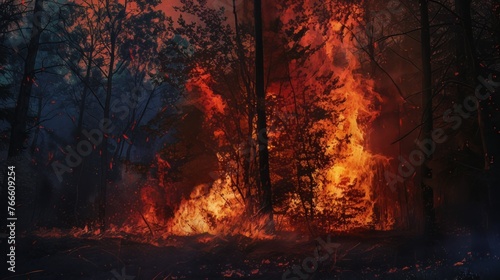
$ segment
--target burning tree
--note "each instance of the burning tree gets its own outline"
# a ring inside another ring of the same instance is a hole
[[[248,215],[253,215],[261,201],[258,194],[261,192],[260,185],[255,178],[259,178],[255,154],[256,149],[254,145],[257,141],[256,120],[257,105],[254,91],[253,48],[251,44],[253,37],[252,24],[245,18],[241,24],[236,11],[233,15],[237,27],[233,30],[227,22],[225,10],[216,10],[206,6],[192,1],[183,1],[183,6],[177,8],[179,12],[193,16],[199,19],[197,23],[187,23],[181,15],[178,21],[179,27],[170,26],[172,33],[180,35],[190,42],[184,47],[180,41],[175,45],[165,48],[163,52],[165,56],[162,72],[166,73],[165,81],[170,82],[175,81],[175,75],[171,66],[178,64],[184,65],[188,77],[186,85],[177,83],[177,87],[186,89],[184,98],[178,103],[185,108],[189,107],[203,113],[205,120],[203,124],[203,131],[211,132],[202,141],[207,148],[216,151],[219,162],[217,169],[222,171],[211,180],[228,175],[230,186],[239,197]],[[178,117],[182,118],[183,114],[181,111]],[[186,52],[186,48],[191,50]]]
[[[329,17],[315,15],[319,7],[302,3],[290,5],[285,1],[279,5],[266,4],[265,10],[271,10],[281,17],[271,22],[264,13],[264,34],[266,83],[269,130],[270,174],[273,185],[275,213],[279,215],[281,229],[291,229],[293,225],[303,228],[304,222],[312,231],[317,215],[324,215],[326,208],[336,213],[328,218],[335,219],[337,224],[344,226],[356,219],[361,226],[368,222],[370,209],[365,202],[370,198],[371,176],[358,174],[364,170],[350,170],[348,174],[341,174],[342,170],[362,165],[369,169],[374,162],[372,156],[364,147],[363,124],[376,116],[363,92],[371,92],[370,86],[362,82],[362,76],[353,72],[357,65],[355,55],[345,50],[332,51],[328,48],[345,43],[340,24]],[[241,18],[235,6],[233,11],[216,10],[200,2],[185,0],[177,10],[180,14],[176,25],[172,24],[168,27],[174,37],[168,41],[161,53],[162,61],[160,80],[178,88],[182,94],[174,103],[178,113],[158,115],[151,127],[162,135],[167,131],[178,137],[159,153],[172,163],[167,178],[184,178],[182,183],[166,188],[184,189],[181,201],[172,206],[175,213],[172,223],[175,233],[185,230],[189,233],[211,231],[221,227],[207,226],[215,220],[239,221],[242,214],[251,217],[262,210],[259,206],[265,199],[265,189],[260,179],[258,160],[261,152],[256,144],[264,138],[257,126],[257,101],[254,92],[254,32],[251,18]],[[205,156],[216,158],[218,163],[211,161],[208,168],[199,169],[193,180],[187,180],[180,170],[184,170]],[[197,148],[201,153],[193,154],[193,149],[178,149],[193,140],[198,141]],[[186,125],[202,133],[183,135],[179,130]],[[193,220],[206,221],[186,228],[182,221]],[[331,57],[339,66],[329,65],[322,61],[325,56]],[[297,9],[303,9],[305,16],[296,18],[292,16]],[[199,118],[194,127],[189,120],[195,111]],[[183,15],[196,18],[196,22],[187,22]],[[217,207],[210,207],[202,201],[212,201]],[[359,111],[359,104],[366,106],[365,111]],[[337,194],[333,200],[329,200],[330,194]],[[189,194],[198,193],[195,200]],[[234,20],[228,23],[228,14]],[[242,227],[253,228],[245,223]],[[335,75],[336,70],[343,75]],[[221,204],[214,201],[227,201]]]

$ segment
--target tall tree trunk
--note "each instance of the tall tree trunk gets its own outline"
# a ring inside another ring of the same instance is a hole
[[[470,225],[472,229],[473,239],[473,249],[474,253],[486,253],[489,249],[489,245],[486,237],[487,231],[487,227],[483,217],[488,217],[488,212],[489,204],[488,193],[490,193],[486,180],[478,179],[487,177],[486,173],[490,167],[485,131],[482,106],[479,104],[477,111],[477,125],[479,129],[479,138],[475,137],[472,141],[479,151],[474,152],[474,158],[478,152],[483,154],[479,155],[483,160],[476,165],[477,170],[481,170],[479,174],[469,175],[466,181],[471,194],[471,206],[473,214],[471,216]],[[475,45],[472,25],[471,6],[471,0],[455,0],[456,10],[460,20],[460,24],[457,35],[460,56],[458,58],[462,63],[459,72],[461,79],[472,88],[476,88],[477,76],[485,74],[481,72],[481,66],[479,65]],[[460,103],[466,96],[474,95],[475,92],[466,87],[459,87],[463,93],[458,95]],[[472,129],[476,130],[477,128],[474,124]]]
[[[258,162],[261,185],[263,191],[262,206],[261,211],[263,215],[267,216],[266,230],[270,232],[274,231],[273,212],[271,183],[269,169],[269,159],[268,142],[266,118],[265,85],[264,87],[264,62],[263,39],[262,6],[261,0],[254,0],[254,7],[255,33],[255,68],[256,78],[255,89],[257,101],[257,128],[258,132],[259,156]]]
[[[428,139],[432,139],[431,135],[433,128],[432,97],[432,83],[431,60],[431,54],[430,33],[428,9],[428,0],[419,0],[420,4],[421,24],[421,44],[422,66],[423,73],[422,82],[422,106],[423,108],[421,141]],[[426,154],[421,171],[421,187],[423,203],[424,225],[424,233],[427,237],[431,237],[435,232],[434,196],[433,188],[429,184],[432,179],[432,171],[429,166],[429,164],[432,158],[432,154]]]
[[[98,220],[101,231],[105,231],[106,227],[105,221],[107,193],[108,177],[110,166],[112,159],[108,159],[108,137],[107,133],[102,133],[104,134],[103,139],[101,150],[101,178],[99,195],[98,216]],[[115,57],[116,40],[115,36],[111,33],[110,58],[110,64],[108,67],[108,72],[106,88],[106,96],[103,113],[103,121],[110,121],[110,109],[112,93],[114,69]]]
[[[43,10],[43,0],[36,0],[33,12],[33,23],[31,37],[28,45],[27,56],[25,60],[23,77],[20,85],[19,94],[16,105],[14,121],[12,125],[11,134],[9,145],[8,156],[10,158],[16,156],[22,152],[27,137],[26,128],[32,88],[34,80],[35,72],[34,68],[39,47],[39,42],[42,30],[41,23],[41,18]]]
[[[43,0],[35,0],[35,4],[33,12],[33,20],[31,37],[28,45],[27,56],[24,62],[24,68],[23,77],[20,86],[18,98],[16,104],[14,117],[12,125],[8,151],[7,164],[1,172],[4,172],[3,176],[2,185],[0,188],[0,203],[7,206],[7,187],[2,187],[8,185],[8,171],[7,166],[15,166],[16,161],[16,157],[22,153],[27,136],[26,128],[30,103],[32,86],[34,79],[34,69],[39,46],[40,34],[42,32],[41,21],[41,12],[43,12]],[[7,235],[7,223],[3,223],[0,227],[0,233]],[[7,213],[6,208],[5,211],[1,211],[0,218],[2,221],[6,221]],[[6,250],[7,242],[3,242],[5,245],[0,246],[2,250]]]
[[[471,5],[472,0],[455,0],[456,9],[460,19],[460,26],[457,33],[459,50],[458,50],[461,67],[458,78],[462,77],[462,79],[474,89],[477,82],[477,78],[480,73],[481,66],[479,64],[476,51],[472,26]],[[482,146],[483,158],[484,166],[480,167],[485,170],[489,169],[488,151],[485,137],[483,116],[481,106],[478,106],[477,114],[480,140],[478,144]],[[460,102],[468,95],[474,94],[474,92],[468,92],[460,97]],[[464,91],[469,91],[469,89],[464,89]]]
[[[498,229],[500,229],[500,215],[496,215],[493,213],[500,213],[500,204],[497,202],[500,197],[500,189],[496,186],[500,185],[500,164],[498,160],[500,157],[500,146],[497,144],[500,143],[500,133],[489,130],[491,131],[487,134],[489,138],[488,145],[489,150],[488,153],[490,158],[497,160],[491,164],[489,172],[491,174],[489,186],[489,204],[491,207],[491,217],[493,225]],[[500,0],[493,0],[494,7],[491,18],[493,30],[500,30]],[[496,47],[497,53],[500,53],[500,32],[496,32],[493,36],[493,43]],[[496,111],[491,118],[491,122],[498,124],[498,121],[493,121],[499,119],[500,112]],[[500,67],[497,63],[496,71],[497,81],[500,76]],[[495,98],[493,99],[498,105],[500,98],[497,93]],[[494,110],[492,107],[490,110]]]

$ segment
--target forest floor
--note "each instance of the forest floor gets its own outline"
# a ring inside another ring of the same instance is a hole
[[[65,236],[57,237],[43,237],[32,234],[21,236],[17,248],[16,273],[1,273],[3,279],[64,279],[83,279],[128,280],[151,279],[289,279],[297,280],[316,279],[500,279],[500,238],[498,234],[488,236],[489,253],[478,254],[471,249],[473,241],[470,234],[455,234],[440,238],[431,245],[426,245],[418,239],[410,237],[406,234],[395,232],[377,232],[373,231],[347,235],[336,235],[324,236],[313,239],[302,239],[292,234],[282,234],[273,240],[253,240],[242,236],[222,237],[203,235],[184,237],[170,237],[159,246],[132,241],[128,238],[93,237],[87,238]]]

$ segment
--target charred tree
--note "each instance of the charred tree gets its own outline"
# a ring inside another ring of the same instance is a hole
[[[257,101],[257,120],[258,142],[258,147],[259,160],[258,158],[260,180],[261,186],[263,192],[261,212],[263,215],[267,216],[267,221],[266,230],[273,231],[274,229],[273,215],[272,194],[271,182],[269,168],[269,161],[268,140],[266,118],[266,105],[265,98],[264,73],[263,29],[262,12],[262,5],[261,0],[254,0],[254,7],[255,33],[255,76],[256,74],[255,90]]]
[[[423,110],[422,119],[422,126],[421,141],[426,141],[426,139],[432,139],[433,122],[432,99],[432,80],[431,57],[430,29],[429,22],[429,17],[428,0],[420,0],[420,2],[421,40],[422,84],[422,106]],[[420,184],[422,193],[424,221],[424,235],[429,238],[435,233],[434,195],[433,188],[429,185],[432,178],[432,171],[429,165],[432,159],[432,154],[426,154],[425,153],[421,171],[421,180]]]
[[[490,168],[490,164],[484,121],[485,117],[482,107],[488,107],[486,100],[482,101],[478,100],[476,116],[476,119],[471,118],[470,129],[468,126],[466,131],[470,136],[470,146],[473,148],[463,147],[467,154],[468,162],[475,168],[469,172],[466,172],[466,181],[470,196],[470,202],[471,214],[468,222],[470,225],[475,238],[473,238],[473,251],[476,253],[486,253],[489,249],[489,245],[486,237],[487,223],[484,218],[489,219],[488,214],[489,203],[490,199],[487,194],[491,193],[484,178]],[[459,18],[457,34],[457,49],[458,70],[460,81],[464,82],[467,86],[463,86],[459,85],[457,94],[458,102],[462,102],[464,98],[475,94],[472,89],[476,88],[475,84],[477,80],[478,75],[487,76],[487,73],[481,73],[481,67],[475,45],[476,45],[472,25],[471,0],[455,0],[456,12]],[[477,131],[480,133],[474,133],[471,131]]]
[[[24,148],[24,144],[27,137],[26,127],[28,116],[28,112],[30,104],[31,94],[33,84],[35,76],[35,68],[36,58],[38,53],[40,37],[42,32],[41,20],[41,16],[43,12],[43,0],[36,0],[33,12],[33,20],[31,36],[28,46],[27,52],[27,56],[24,63],[23,77],[20,86],[19,93],[15,109],[15,113],[12,126],[8,153],[8,157],[11,158],[20,154]]]
[[[456,0],[455,2],[456,12],[459,17],[459,25],[457,35],[457,57],[459,65],[458,73],[460,80],[465,80],[466,84],[469,84],[471,88],[475,88],[474,84],[481,68],[478,62],[472,25],[471,6],[471,0]],[[488,152],[484,132],[484,124],[481,106],[478,106],[477,115],[477,124],[479,127],[479,138],[475,141],[482,151],[481,155],[484,165],[479,167],[480,169],[489,170],[489,161],[487,156]],[[463,93],[458,93],[460,101],[468,95],[475,94],[467,88],[461,87],[459,87]]]

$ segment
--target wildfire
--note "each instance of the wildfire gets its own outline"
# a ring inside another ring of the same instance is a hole
[[[354,185],[358,184],[365,193],[365,199],[368,205],[366,212],[359,216],[360,225],[367,225],[371,222],[372,206],[371,196],[374,179],[374,168],[382,157],[372,154],[368,149],[368,140],[366,135],[370,128],[370,124],[380,113],[374,108],[374,101],[381,101],[380,95],[373,90],[374,82],[358,72],[360,68],[359,59],[354,52],[353,41],[346,38],[342,40],[338,35],[339,22],[332,22],[332,27],[324,38],[326,40],[325,51],[328,58],[326,61],[332,65],[335,73],[339,76],[339,80],[343,87],[337,90],[337,94],[345,96],[344,110],[341,114],[344,123],[331,133],[329,141],[335,146],[336,139],[340,138],[346,133],[350,135],[350,144],[345,146],[343,153],[346,157],[342,157],[331,167],[326,171],[332,183],[322,188],[328,194],[334,195],[339,193],[338,187],[342,184]],[[342,63],[336,63],[339,52],[344,66],[335,66]],[[357,22],[349,18],[346,25],[353,25]]]
[[[189,235],[207,233],[216,235],[220,234],[225,235],[241,234],[248,237],[265,239],[271,237],[259,230],[259,223],[254,224],[242,222],[245,214],[244,204],[240,195],[231,187],[230,182],[232,180],[228,177],[218,179],[211,186],[205,185],[200,185],[195,188],[188,199],[183,200],[169,226],[172,234],[177,235]]]
[[[211,76],[205,71],[200,67],[193,70],[197,78],[190,80],[186,86],[188,91],[191,93],[191,97],[183,103],[186,105],[192,105],[202,110],[208,118],[212,117],[213,112],[217,112],[221,113],[224,112],[225,105],[224,102],[219,95],[216,95],[210,87],[211,80]]]
[[[358,206],[363,210],[355,214],[354,223],[344,229],[358,226],[365,227],[373,224],[373,208],[376,202],[373,198],[373,193],[377,166],[386,161],[384,157],[370,152],[368,135],[371,123],[379,114],[375,104],[382,100],[374,88],[374,82],[362,74],[357,49],[350,35],[344,33],[343,26],[359,26],[359,14],[363,12],[359,6],[349,5],[351,16],[343,17],[342,21],[333,19],[325,26],[315,22],[316,18],[312,16],[307,24],[308,31],[303,39],[302,44],[322,46],[305,65],[300,66],[310,73],[310,77],[333,71],[341,87],[332,89],[332,98],[344,100],[337,116],[340,121],[338,126],[328,128],[328,134],[325,139],[328,146],[327,153],[334,153],[338,155],[333,164],[322,170],[317,170],[317,174],[323,174],[328,180],[329,184],[320,184],[316,190],[315,205],[318,211],[340,212],[340,199],[352,188],[360,189],[361,199]],[[268,238],[260,230],[260,225],[245,218],[245,204],[242,196],[233,185],[230,175],[225,174],[209,184],[201,184],[194,187],[190,195],[181,201],[164,229],[164,233],[179,235],[189,235],[205,233],[215,234],[241,234],[256,238]],[[187,86],[188,91],[198,92],[190,102],[205,111],[205,118],[211,118],[213,112],[223,113],[228,105],[210,88],[210,75],[199,67],[197,71],[199,79],[191,81]],[[142,219],[146,221],[154,221],[158,220],[153,200],[157,198],[150,187],[146,187],[141,195],[144,206]],[[390,217],[383,221],[377,221],[379,229],[389,229],[393,222]],[[319,81],[311,79],[311,87],[326,87]],[[290,205],[299,205],[297,198],[290,198]],[[349,134],[348,144],[338,143]],[[284,22],[287,16],[294,15],[291,11],[283,15]],[[285,219],[284,224],[291,224]],[[320,122],[318,126],[327,125]],[[216,131],[214,135],[224,132]],[[275,88],[270,85],[268,90]]]
[[[307,26],[308,30],[301,44],[313,46],[324,44],[319,51],[311,58],[308,66],[309,72],[319,76],[329,71],[333,71],[341,87],[333,90],[332,98],[344,100],[338,117],[341,121],[338,126],[328,128],[327,144],[329,153],[334,153],[338,153],[335,163],[324,170],[318,170],[318,174],[323,174],[328,178],[329,184],[320,185],[317,194],[316,206],[319,211],[340,211],[332,200],[343,197],[345,192],[351,188],[359,188],[364,195],[362,205],[365,210],[358,214],[352,227],[373,225],[373,208],[376,202],[373,198],[373,192],[377,166],[387,162],[387,158],[381,155],[373,154],[369,149],[369,140],[367,136],[370,130],[370,123],[379,116],[379,111],[376,107],[376,102],[382,101],[381,97],[374,89],[374,81],[362,74],[360,62],[359,51],[351,34],[347,33],[343,27],[348,26],[351,31],[361,24],[359,20],[364,12],[360,6],[354,5],[348,5],[341,8],[351,16],[341,17],[342,21],[333,19],[325,26],[317,23],[317,18],[311,15]],[[377,227],[381,229],[389,229],[393,223],[390,217],[385,221],[378,221]],[[350,136],[348,145],[341,145],[338,141],[346,136]],[[311,86],[320,87],[325,86],[317,82]],[[339,146],[342,150],[338,154]]]

